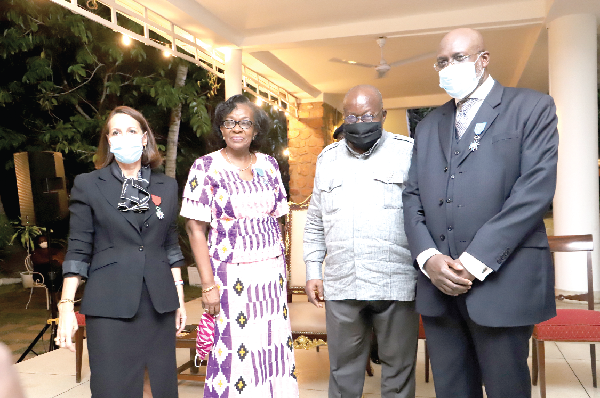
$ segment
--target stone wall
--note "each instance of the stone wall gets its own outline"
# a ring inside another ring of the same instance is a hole
[[[317,158],[324,147],[332,141],[331,135],[341,116],[333,107],[323,103],[302,103],[299,108],[299,118],[288,117],[288,140],[290,175],[290,200],[296,203],[304,201],[312,192]]]

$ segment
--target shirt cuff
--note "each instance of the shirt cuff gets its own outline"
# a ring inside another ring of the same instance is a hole
[[[87,280],[88,275],[88,271],[90,264],[82,261],[72,260],[65,260],[62,265],[63,275],[68,274],[75,274],[79,275]]]
[[[427,272],[426,272],[424,268],[425,264],[429,259],[430,258],[434,256],[434,255],[441,254],[437,249],[433,248],[429,248],[420,253],[417,257],[416,260],[419,266],[421,271],[429,278],[429,276]]]
[[[463,253],[459,258],[459,260],[468,272],[469,272],[479,280],[483,281],[493,270],[485,265],[484,263],[478,260],[467,252],[463,252]]]
[[[175,246],[167,250],[166,252],[169,263],[172,267],[174,266],[181,267],[181,265],[182,264],[176,265],[175,264],[184,260],[184,257],[181,250],[179,246]]]
[[[323,280],[322,279],[322,264],[318,262],[307,262],[306,265],[306,280],[319,279]]]

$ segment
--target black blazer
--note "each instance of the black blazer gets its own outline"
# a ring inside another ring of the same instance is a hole
[[[417,256],[426,249],[435,248],[456,260],[465,250],[494,271],[481,282],[476,280],[465,298],[471,320],[485,326],[518,326],[535,324],[555,316],[554,275],[543,218],[553,198],[555,192],[558,139],[556,110],[552,97],[530,90],[504,87],[496,82],[461,140],[457,142],[454,138],[455,101],[451,100],[428,115],[417,127],[409,177],[403,195],[406,233],[415,265]],[[444,313],[451,297],[440,292],[423,273],[419,272],[417,287],[416,309],[423,315],[438,316]],[[474,140],[474,128],[479,122],[479,128],[485,123],[478,149],[472,152],[468,147]]]
[[[120,199],[122,184],[111,172],[109,167],[76,176],[70,199],[70,232],[68,250],[63,263],[63,273],[76,273],[87,279],[80,312],[87,315],[120,318],[131,318],[137,313],[144,279],[154,307],[160,313],[174,311],[180,306],[170,267],[183,265],[183,257],[178,243],[177,222],[178,212],[177,181],[160,173],[152,172],[148,191],[160,199],[159,207],[165,215],[161,220],[157,216],[157,205],[151,199],[141,229],[137,213],[118,211],[117,206]]]

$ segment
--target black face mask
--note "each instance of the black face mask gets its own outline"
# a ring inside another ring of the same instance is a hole
[[[344,124],[345,139],[358,149],[365,151],[369,149],[379,140],[382,135],[382,126],[381,122],[359,122],[361,123]]]

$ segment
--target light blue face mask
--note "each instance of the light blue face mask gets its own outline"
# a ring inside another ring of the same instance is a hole
[[[480,79],[483,75],[483,72],[478,78],[475,65],[477,61],[454,64],[450,65],[440,71],[439,74],[440,87],[444,89],[450,96],[456,99],[462,99],[469,95],[476,89]]]
[[[143,135],[135,134],[122,134],[124,135],[115,136],[110,138],[110,152],[113,153],[117,161],[126,164],[134,163],[141,158],[143,147],[142,141]]]

